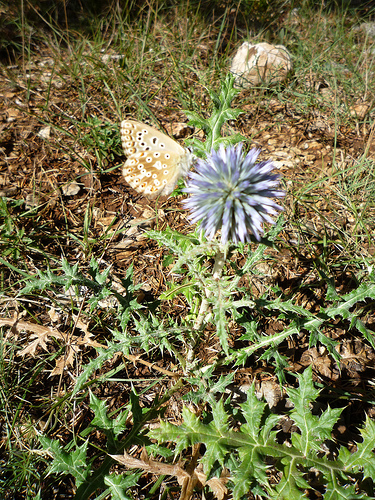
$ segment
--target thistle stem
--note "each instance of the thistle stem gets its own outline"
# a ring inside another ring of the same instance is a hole
[[[212,294],[212,291],[209,290],[205,291],[207,297],[203,298],[201,305],[199,313],[192,330],[199,331],[203,323],[206,313],[208,309],[209,302],[208,300]],[[215,255],[215,260],[213,272],[213,279],[217,281],[221,278],[223,268],[225,261],[225,256],[224,252],[220,251]]]
[[[189,347],[187,358],[187,365],[191,364],[194,358],[194,351],[199,339],[200,335],[200,331],[202,327],[204,321],[207,316],[207,312],[209,308],[209,300],[212,294],[212,290],[205,290],[205,296],[202,301],[200,307],[198,315],[193,326],[192,343]],[[215,261],[213,271],[213,278],[215,281],[219,281],[222,275],[223,268],[226,260],[227,252],[227,247],[218,251],[215,257]]]

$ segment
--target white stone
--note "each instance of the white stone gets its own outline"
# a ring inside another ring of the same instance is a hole
[[[252,44],[248,42],[244,42],[234,56],[232,62],[230,70],[235,76],[235,86],[247,88],[257,85],[261,83],[274,84],[285,80],[288,74],[292,69],[292,63],[291,56],[286,48],[282,45],[273,45],[266,43]]]

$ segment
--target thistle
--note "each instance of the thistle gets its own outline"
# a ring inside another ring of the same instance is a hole
[[[245,156],[242,151],[242,144],[235,146],[219,147],[218,151],[212,150],[206,160],[198,160],[195,172],[190,173],[186,188],[182,191],[192,195],[182,203],[190,212],[189,218],[191,223],[201,222],[201,227],[208,239],[212,240],[217,232],[221,229],[221,242],[224,246],[228,242],[236,243],[249,241],[251,234],[259,241],[263,231],[262,222],[275,223],[270,216],[284,209],[269,198],[282,198],[286,193],[275,189],[279,183],[279,175],[270,173],[275,168],[271,160],[255,164],[261,150],[253,149]]]

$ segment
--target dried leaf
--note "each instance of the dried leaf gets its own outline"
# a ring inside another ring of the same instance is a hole
[[[66,356],[61,356],[55,360],[55,366],[51,373],[50,372],[50,376],[62,375],[67,364],[65,357]]]
[[[180,500],[190,500],[195,488],[202,489],[207,484],[212,490],[215,496],[219,500],[223,500],[227,492],[225,484],[229,478],[225,475],[219,478],[211,478],[208,482],[206,476],[202,471],[202,466],[200,465],[192,470],[191,474],[185,470],[178,464],[172,465],[163,463],[149,458],[145,450],[142,450],[141,459],[137,459],[124,452],[124,455],[111,455],[112,458],[130,469],[137,468],[158,475],[167,475],[176,477],[178,483],[181,487],[181,491]]]
[[[106,347],[90,338],[94,336],[88,330],[88,325],[78,319],[75,325],[84,332],[84,337],[68,334],[70,333],[61,333],[58,329],[51,327],[36,324],[25,321],[19,321],[15,318],[0,319],[0,326],[11,326],[13,335],[15,335],[22,330],[33,332],[31,336],[34,340],[23,349],[18,352],[18,355],[23,356],[28,355],[35,356],[38,346],[47,352],[47,342],[49,342],[49,337],[63,340],[66,345],[66,349],[65,353],[61,358],[57,358],[54,370],[51,373],[51,375],[60,375],[66,366],[72,366],[74,361],[74,355],[80,350],[80,346]]]

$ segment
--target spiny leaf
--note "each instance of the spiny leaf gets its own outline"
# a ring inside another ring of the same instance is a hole
[[[335,473],[335,471],[330,471],[332,472],[324,477],[327,479],[326,490],[324,496],[324,500],[353,500],[357,499],[370,500],[374,498],[367,495],[359,492],[355,485],[344,481],[344,484],[340,484],[339,479],[340,474]]]
[[[238,470],[234,472],[233,477],[234,482],[233,495],[234,500],[239,500],[250,491],[250,486],[256,481],[260,485],[267,490],[269,490],[269,481],[266,473],[267,469],[264,464],[264,460],[255,448],[249,452],[248,450],[244,453],[240,452],[239,456],[241,461]]]
[[[355,471],[363,471],[364,477],[375,478],[375,456],[374,452],[375,448],[375,422],[367,416],[365,423],[361,431],[361,434],[363,441],[357,443],[357,450],[351,454],[346,454],[345,458],[342,453],[340,457],[343,459],[347,470],[353,469]]]
[[[45,436],[39,436],[39,439],[44,449],[52,455],[53,460],[48,469],[48,473],[59,473],[70,474],[75,478],[77,487],[85,481],[90,471],[90,465],[86,455],[88,440],[82,446],[77,446],[74,451],[66,452],[57,440],[53,440]]]
[[[289,388],[288,393],[290,399],[294,405],[294,409],[291,411],[290,416],[301,431],[301,436],[295,434],[293,444],[299,447],[306,457],[309,449],[320,450],[321,444],[324,439],[330,439],[333,426],[337,421],[342,411],[342,408],[334,409],[329,408],[319,416],[313,415],[310,408],[311,402],[315,401],[319,395],[319,391],[314,387],[312,380],[312,369],[310,365],[302,374],[298,376],[299,386],[297,389]]]
[[[208,401],[211,405],[215,403],[217,394],[223,394],[227,386],[231,384],[235,375],[234,372],[223,375],[220,376],[217,382],[213,381],[211,378],[217,366],[213,365],[210,367],[205,367],[204,371],[200,374],[196,372],[196,375],[185,379],[194,389],[182,397],[183,400],[187,400],[196,403],[203,401]]]
[[[99,400],[95,395],[90,392],[90,407],[94,412],[94,418],[91,422],[91,425],[93,425],[100,429],[108,431],[112,431],[115,437],[124,431],[128,412],[120,412],[116,418],[112,419],[108,417],[107,412],[107,407],[104,401]]]
[[[111,494],[111,500],[133,500],[133,495],[130,496],[126,494],[126,490],[134,486],[136,486],[142,474],[143,473],[121,474],[116,474],[112,473],[104,477],[104,483],[109,487],[109,491],[107,492]]]
[[[254,386],[253,384],[247,394],[247,401],[241,405],[242,414],[245,418],[247,423],[241,426],[241,432],[245,432],[254,439],[254,443],[258,439],[259,433],[261,429],[261,423],[263,419],[266,406],[267,406],[265,402],[260,400],[256,397],[255,392]]]
[[[282,468],[283,474],[278,484],[274,487],[270,497],[279,500],[299,500],[302,498],[306,498],[306,494],[303,494],[303,490],[308,488],[309,484],[304,480],[301,473],[296,469],[296,460],[283,460],[284,468]]]
[[[235,120],[244,111],[231,108],[232,101],[239,91],[233,87],[234,80],[233,75],[228,74],[223,82],[219,94],[209,89],[208,90],[213,106],[211,114],[208,118],[204,118],[193,112],[185,110],[186,115],[189,119],[190,124],[203,130],[206,135],[206,140],[204,143],[195,139],[186,141],[188,145],[192,147],[196,155],[203,158],[213,149],[217,150],[220,144],[226,145],[231,144],[235,144],[246,139],[239,134],[233,134],[228,136],[222,137],[221,132],[222,127],[226,121]]]

